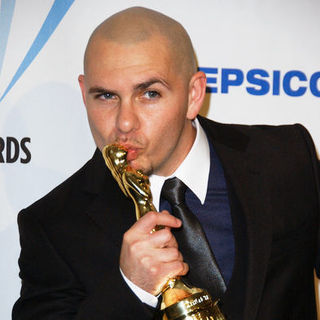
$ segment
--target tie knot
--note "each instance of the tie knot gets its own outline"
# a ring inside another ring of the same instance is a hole
[[[187,187],[181,180],[176,177],[174,177],[166,180],[162,188],[161,195],[161,196],[171,204],[171,206],[176,206],[185,201],[185,194]]]

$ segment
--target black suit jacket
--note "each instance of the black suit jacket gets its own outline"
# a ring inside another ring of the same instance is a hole
[[[318,164],[312,140],[304,128],[299,125],[274,127],[268,126],[248,126],[219,124],[200,117],[201,123],[214,146],[224,168],[229,190],[235,240],[235,265],[233,275],[222,301],[222,307],[229,319],[261,320],[316,319],[313,274],[318,249],[319,195]],[[19,214],[18,218],[21,246],[19,262],[22,281],[21,296],[13,308],[13,319],[53,319],[92,319],[152,319],[154,310],[141,303],[124,282],[119,271],[119,256],[123,234],[135,221],[134,207],[131,200],[124,196],[105,165],[100,152],[96,151],[92,159],[74,175],[43,198]]]

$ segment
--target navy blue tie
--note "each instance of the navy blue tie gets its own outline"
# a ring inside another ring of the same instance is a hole
[[[212,294],[214,299],[222,296],[226,289],[225,283],[220,271],[213,253],[210,247],[205,234],[196,216],[190,211],[185,202],[185,193],[188,187],[179,179],[175,177],[165,181],[162,189],[161,196],[168,201],[172,209],[172,214],[182,221],[182,227],[172,231],[178,242],[180,252],[182,253],[184,260],[189,266],[189,272],[186,278],[192,285],[206,289]]]

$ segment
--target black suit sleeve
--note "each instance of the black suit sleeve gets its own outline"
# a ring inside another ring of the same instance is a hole
[[[316,273],[318,278],[320,278],[320,162],[318,158],[314,144],[311,136],[307,130],[301,125],[297,125],[308,147],[312,164],[314,174],[317,193],[318,201],[318,245],[316,259],[315,267]]]
[[[319,220],[318,231],[318,245],[317,252],[316,267],[315,267],[317,278],[320,279],[320,222]],[[320,197],[320,162],[318,159],[318,167],[317,165],[318,171],[318,176],[317,174],[318,179],[318,183],[319,199]]]
[[[74,320],[139,319],[153,319],[154,310],[141,302],[127,286],[119,271],[115,274],[106,273],[103,277],[101,282],[94,292],[88,293],[64,260],[57,252],[47,236],[40,223],[30,214],[25,214],[21,212],[18,217],[18,222],[20,235],[21,251],[19,262],[22,283],[21,296],[13,307],[12,320]]]

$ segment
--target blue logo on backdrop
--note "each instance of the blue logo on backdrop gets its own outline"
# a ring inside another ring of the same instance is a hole
[[[40,30],[13,77],[4,92],[0,98],[0,103],[12,88],[39,53],[44,46],[75,0],[55,0]],[[16,0],[1,0],[0,15],[0,76],[2,67],[11,25]]]
[[[260,96],[269,94],[272,95],[277,96],[283,93],[292,97],[299,97],[304,95],[309,90],[313,96],[320,97],[320,71],[315,72],[309,78],[304,72],[297,70],[293,70],[282,73],[281,71],[277,70],[270,72],[263,69],[251,69],[246,72],[240,69],[230,68],[212,68],[200,67],[199,69],[207,74],[207,93],[215,93],[228,94],[234,87],[244,87],[247,93],[251,95]]]

